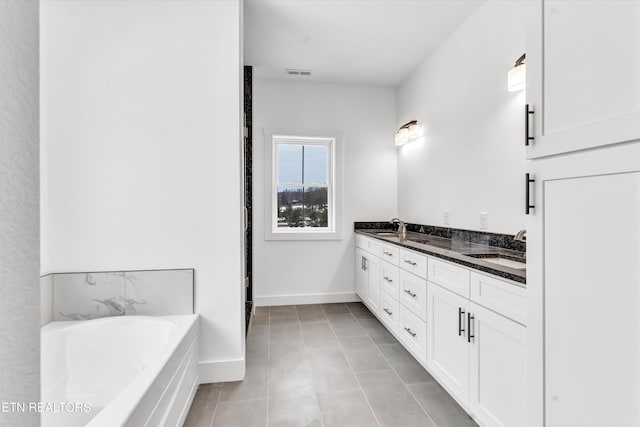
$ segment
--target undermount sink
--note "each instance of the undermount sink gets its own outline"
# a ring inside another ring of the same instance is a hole
[[[503,266],[521,270],[526,270],[526,263],[519,261],[513,260],[499,255],[489,254],[469,254],[469,256],[480,259],[487,262]]]
[[[431,241],[433,240],[428,238],[414,237],[407,237],[407,240],[418,243],[426,243]]]
[[[388,237],[397,237],[398,235],[398,233],[396,232],[377,232],[375,233],[377,236]]]

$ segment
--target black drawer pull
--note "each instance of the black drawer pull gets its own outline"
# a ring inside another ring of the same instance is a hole
[[[534,141],[534,137],[530,136],[530,116],[534,115],[534,111],[530,109],[529,104],[525,104],[525,146],[529,146],[530,141]]]
[[[464,320],[465,311],[460,307],[459,306],[458,315],[458,335],[461,336],[465,332],[464,325]]]
[[[386,308],[384,308],[383,311],[387,313],[387,314],[391,316],[393,313],[389,310]]]
[[[476,337],[473,335],[471,331],[472,321],[474,320],[474,316],[470,313],[468,313],[467,316],[467,332],[468,330],[467,337],[468,343],[471,343],[471,339]]]
[[[530,201],[530,189],[531,183],[535,183],[535,179],[531,178],[529,173],[525,173],[525,214],[529,215],[531,209],[535,208],[535,205],[532,205]]]
[[[417,264],[418,263],[408,260],[404,260],[404,262],[409,264],[413,266],[416,266]]]
[[[386,282],[391,283],[393,283],[393,280],[386,276],[383,277],[383,278]]]

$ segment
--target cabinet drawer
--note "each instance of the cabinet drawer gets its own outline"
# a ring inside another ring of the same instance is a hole
[[[381,301],[381,309],[380,313],[381,319],[389,330],[396,334],[398,334],[399,329],[398,329],[400,313],[399,312],[399,305],[398,301],[390,296],[386,292],[382,292]]]
[[[383,245],[381,241],[373,239],[367,239],[366,242],[366,246],[364,249],[374,255],[379,256],[377,257],[382,257],[382,251]]]
[[[403,270],[400,273],[400,303],[415,314],[417,316],[423,320],[426,320],[426,280]]]
[[[418,253],[403,249],[400,249],[400,266],[404,269],[418,276],[427,279],[427,257]]]
[[[470,272],[466,269],[447,262],[432,258],[429,258],[428,263],[428,280],[462,296],[468,298],[469,296],[469,284]]]
[[[505,316],[522,324],[526,324],[526,307],[527,303],[526,294],[526,289],[518,286],[507,283],[495,278],[472,272],[470,276],[470,299],[474,302]]]
[[[359,234],[356,234],[355,237],[355,245],[357,248],[366,249],[367,241],[368,240],[366,237]]]
[[[427,351],[426,352],[427,330],[426,322],[418,317],[412,312],[402,305],[400,307],[399,332],[399,336],[402,343],[413,352],[421,362],[426,363]]]
[[[400,249],[396,246],[388,245],[383,243],[382,250],[382,259],[390,263],[395,265],[399,265],[400,253]]]
[[[383,245],[382,241],[381,241],[360,235],[356,235],[356,246],[372,254],[377,256],[382,257]]]
[[[381,273],[381,288],[391,296],[398,300],[399,298],[400,278],[399,271],[400,271],[398,267],[382,260]]]

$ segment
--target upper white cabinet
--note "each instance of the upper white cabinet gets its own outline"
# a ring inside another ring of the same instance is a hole
[[[534,138],[527,149],[527,158],[532,159],[562,153],[640,139],[640,47],[640,2],[600,0],[588,1],[536,0],[531,2],[527,33],[527,102],[535,113],[529,116],[529,135]]]

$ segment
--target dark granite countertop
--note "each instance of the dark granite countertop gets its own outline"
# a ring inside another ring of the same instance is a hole
[[[526,282],[526,269],[521,269],[482,260],[483,258],[492,257],[519,262],[526,262],[525,252],[473,242],[448,238],[433,235],[411,232],[407,232],[407,239],[402,240],[396,235],[389,235],[392,230],[370,229],[356,229],[355,232],[369,237],[374,238],[455,263],[511,281],[516,285],[525,286]]]

